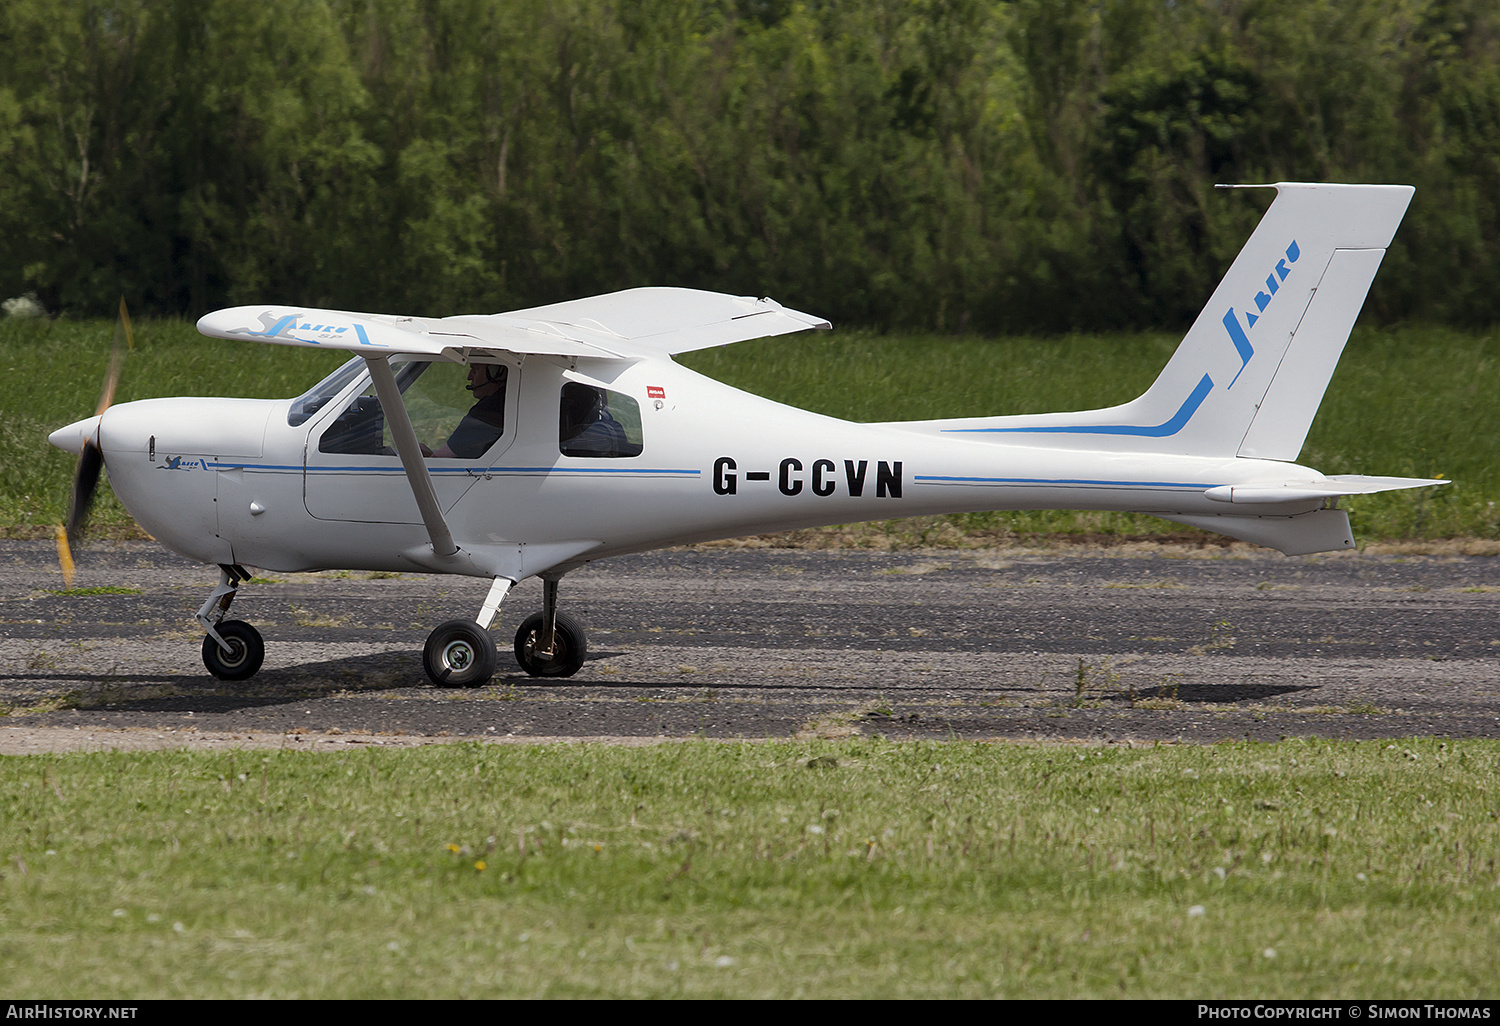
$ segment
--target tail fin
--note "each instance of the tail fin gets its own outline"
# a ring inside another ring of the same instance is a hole
[[[1155,383],[1140,398],[1121,406],[1087,412],[988,418],[948,422],[939,428],[943,433],[1022,439],[1057,447],[1295,460],[1384,254],[1415,191],[1407,186],[1277,183],[1277,197]]]

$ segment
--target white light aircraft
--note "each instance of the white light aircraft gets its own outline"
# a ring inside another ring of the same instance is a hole
[[[244,680],[259,670],[265,647],[253,626],[225,616],[251,566],[279,572],[343,569],[460,574],[492,582],[476,616],[437,625],[424,645],[424,669],[439,686],[478,686],[492,678],[498,659],[490,628],[510,587],[534,575],[543,581],[543,609],[523,620],[515,636],[515,657],[532,676],[569,676],[582,666],[587,646],[580,624],[557,608],[558,581],[569,571],[599,558],[705,540],[835,523],[960,511],[1054,508],[1139,511],[1299,555],[1354,545],[1341,496],[1446,483],[1434,480],[1323,474],[1294,462],[1378,267],[1414,192],[1410,187],[1280,183],[1273,203],[1157,380],[1142,396],[1121,406],[1082,412],[856,424],[770,402],[692,372],[670,359],[677,353],[831,325],[773,302],[677,288],[644,288],[502,314],[429,319],[267,305],[220,310],[197,322],[202,334],[223,339],[347,350],[354,358],[296,399],[171,398],[123,403],[52,433],[49,441],[82,457],[70,526],[76,527],[103,462],[117,496],[142,526],[174,553],[221,567],[221,580],[200,609],[205,666],[219,679]]]

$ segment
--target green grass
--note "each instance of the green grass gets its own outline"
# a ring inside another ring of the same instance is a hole
[[[835,743],[680,743],[653,747],[460,745],[328,754],[247,751],[29,756],[0,759],[5,821],[0,884],[0,957],[10,994],[58,997],[1101,997],[1494,998],[1500,978],[1500,882],[1496,742],[1296,742],[1140,749],[886,742],[864,738]]]
[[[1500,361],[1500,335],[1431,328],[1355,331],[1300,460],[1327,473],[1446,476],[1457,483],[1444,487],[1345,499],[1361,539],[1500,538],[1500,405],[1492,397]],[[855,420],[885,420],[1081,409],[1124,402],[1145,390],[1179,341],[1177,335],[1147,334],[992,339],[837,332],[796,335],[687,354],[684,364],[768,398]],[[74,458],[45,444],[47,432],[93,412],[114,329],[112,322],[20,321],[0,321],[0,368],[6,383],[0,402],[0,535],[42,534],[63,515]],[[138,323],[136,349],[126,365],[118,400],[175,395],[293,396],[340,362],[340,353],[204,339],[186,321]],[[954,538],[956,532],[1181,533],[1178,526],[1139,515],[1044,511],[960,515],[891,532],[931,542]],[[104,534],[128,531],[131,521],[112,496],[105,494],[94,519]]]

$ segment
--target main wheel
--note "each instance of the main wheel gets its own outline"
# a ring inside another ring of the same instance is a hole
[[[202,656],[206,669],[219,680],[236,681],[248,679],[260,669],[264,658],[264,642],[258,631],[252,625],[240,620],[230,620],[219,623],[216,629],[231,649],[227,654],[212,636],[205,636],[202,647]]]
[[[553,651],[550,658],[541,658],[534,654],[544,626],[544,614],[536,613],[523,620],[515,636],[514,649],[517,661],[529,675],[541,677],[570,677],[581,668],[587,653],[586,639],[581,623],[565,613],[556,613]]]
[[[442,624],[432,631],[424,645],[423,662],[425,671],[435,685],[445,687],[479,687],[488,682],[493,675],[497,664],[497,647],[490,633],[471,620],[453,620]]]

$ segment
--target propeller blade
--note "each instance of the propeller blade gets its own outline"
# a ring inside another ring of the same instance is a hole
[[[133,351],[133,332],[127,308],[123,296],[120,301],[119,315],[112,343],[108,366],[95,415],[102,415],[112,403],[127,351]]]
[[[79,540],[93,502],[103,462],[101,450],[91,442],[86,442],[75,470],[65,530],[65,534],[69,541],[75,543]]]
[[[61,525],[56,526],[56,541],[59,561],[64,579],[65,588],[72,588],[75,572],[75,567],[68,542],[65,528]]]
[[[94,500],[103,463],[102,452],[93,440],[84,442],[73,480],[66,523],[57,528],[58,555],[66,586],[71,587],[75,570],[70,548],[81,540],[84,527]],[[133,332],[127,306],[122,295],[107,368],[95,416],[102,416],[113,402],[127,352],[133,350]]]

